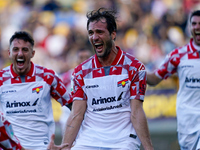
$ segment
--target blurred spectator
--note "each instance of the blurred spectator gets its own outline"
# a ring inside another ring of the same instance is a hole
[[[5,56],[3,51],[8,49],[6,37],[10,37],[10,32],[12,33],[17,30],[27,30],[33,34],[36,41],[37,48],[39,56],[35,59],[35,63],[39,63],[60,73],[64,72],[62,66],[66,66],[68,61],[75,61],[72,58],[76,57],[77,53],[75,52],[83,46],[89,46],[86,31],[85,15],[86,11],[95,9],[100,7],[104,7],[116,8],[121,16],[118,17],[118,33],[120,41],[117,38],[116,42],[122,45],[123,50],[133,53],[132,49],[135,49],[139,46],[134,55],[137,57],[143,57],[144,62],[147,66],[147,69],[152,69],[160,63],[159,61],[152,61],[152,53],[156,51],[156,56],[157,60],[161,60],[170,50],[177,46],[177,39],[182,41],[180,43],[186,43],[190,36],[187,30],[187,17],[191,11],[199,6],[199,2],[196,0],[184,0],[183,2],[180,0],[175,1],[169,0],[114,0],[104,0],[98,1],[86,0],[88,1],[80,0],[71,0],[67,1],[57,0],[46,0],[42,1],[38,0],[22,0],[18,1],[9,0],[0,2],[0,13],[1,19],[0,24],[1,36],[0,41],[1,47],[0,52],[3,60],[0,67],[7,65],[7,58],[3,58]],[[65,60],[66,57],[70,60]],[[152,42],[154,43],[152,47]]]
[[[59,1],[53,0],[49,0],[48,2],[47,0],[42,8],[43,11],[56,11],[60,9],[61,7],[59,3],[57,2]]]

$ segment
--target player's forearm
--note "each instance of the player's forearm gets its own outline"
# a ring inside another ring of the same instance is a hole
[[[67,147],[71,147],[79,131],[81,124],[83,120],[83,116],[78,114],[76,115],[73,114],[73,112],[71,112],[66,124],[66,129],[64,134],[63,137],[62,143],[65,144],[63,143],[67,143],[70,145]]]
[[[143,109],[137,109],[139,110],[135,113],[132,113],[131,116],[131,120],[135,130],[136,130],[136,132],[145,150],[153,150],[153,146],[151,141],[148,127],[146,117],[144,112]]]
[[[156,73],[147,73],[147,82],[146,80],[147,84],[148,84],[152,86],[156,86],[159,82],[160,84],[160,81],[163,79],[161,79],[154,74]]]

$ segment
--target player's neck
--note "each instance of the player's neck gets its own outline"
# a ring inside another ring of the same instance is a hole
[[[118,51],[116,47],[115,48],[111,50],[111,51],[107,57],[98,57],[99,61],[103,67],[110,66],[111,66],[112,63],[115,59],[117,55]]]
[[[197,51],[200,51],[200,45],[198,45],[193,41],[192,43],[194,47]]]

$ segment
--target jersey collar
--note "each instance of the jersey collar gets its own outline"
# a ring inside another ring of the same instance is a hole
[[[30,71],[25,75],[30,76],[34,76],[34,72],[35,68],[34,70],[35,67],[33,63],[31,61],[31,67]],[[10,71],[12,79],[13,78],[20,76],[19,75],[15,73],[12,67],[13,67],[13,64],[10,65]]]
[[[121,51],[120,47],[116,46],[117,50],[118,48],[118,52],[116,56],[116,57],[112,63],[111,66],[117,65],[121,59],[122,57],[122,49]],[[100,63],[96,54],[95,55],[94,60],[94,64],[96,68],[104,67],[100,64]]]
[[[194,52],[198,50],[194,47],[193,42],[193,38],[191,38],[190,41],[190,45],[192,52]]]

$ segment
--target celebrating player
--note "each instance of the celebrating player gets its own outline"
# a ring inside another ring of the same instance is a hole
[[[164,61],[161,65],[155,72],[147,74],[147,83],[151,85],[156,85],[164,79],[166,79],[173,74],[177,72],[179,79],[179,90],[177,96],[177,104],[176,108],[177,116],[178,138],[181,150],[195,150],[200,149],[200,110],[199,112],[200,104],[200,68],[199,70],[200,58],[200,11],[198,10],[192,13],[190,17],[190,27],[191,33],[193,37],[187,45],[174,49],[171,53],[167,55]]]
[[[35,53],[34,48],[34,41],[32,37],[27,32],[23,31],[19,31],[14,34],[10,39],[9,56],[13,64],[5,68],[0,71],[0,86],[1,90],[0,97],[0,103],[2,110],[6,117],[8,121],[12,124],[14,132],[19,140],[22,146],[27,149],[42,150],[46,150],[52,134],[54,133],[55,127],[52,108],[51,97],[52,97],[58,102],[62,105],[67,105],[70,101],[70,96],[67,92],[65,87],[54,71],[38,65],[31,62],[31,58],[33,58]]]
[[[74,91],[72,109],[66,125],[66,129],[62,143],[69,143],[68,149],[77,150],[97,150],[102,149],[125,150],[138,150],[142,142],[144,149],[152,150],[153,148],[150,138],[147,122],[143,108],[143,103],[146,87],[146,74],[144,65],[136,58],[123,51],[117,46],[115,46],[116,32],[117,29],[115,19],[115,12],[101,8],[99,10],[88,13],[87,16],[88,20],[87,25],[88,34],[90,42],[92,45],[96,54],[76,67],[73,74],[73,93]],[[72,146],[74,141],[75,141],[73,148]]]

